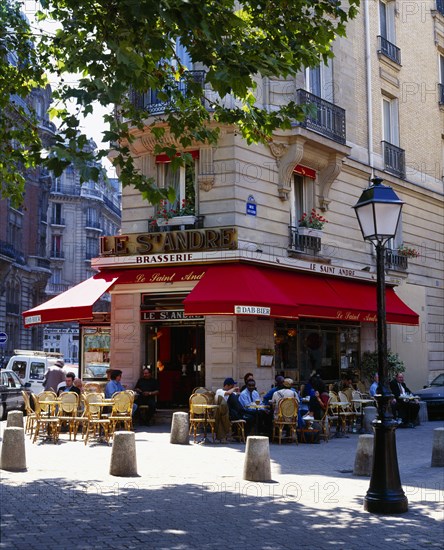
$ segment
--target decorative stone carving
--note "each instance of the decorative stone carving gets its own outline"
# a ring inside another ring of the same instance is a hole
[[[206,192],[210,191],[213,188],[215,180],[215,176],[210,174],[205,174],[203,175],[198,175],[198,177],[197,177],[199,189]]]
[[[294,142],[288,145],[280,143],[275,144],[272,142],[269,143],[270,149],[273,155],[277,158],[278,172],[278,191],[279,197],[283,200],[288,200],[289,194],[291,190],[292,176],[294,168],[303,159],[305,138],[296,135]]]
[[[327,166],[323,167],[318,174],[319,192],[319,207],[322,211],[326,211],[331,201],[328,197],[330,188],[332,184],[338,176],[342,169],[344,155],[337,153],[338,154],[333,153],[329,155]]]

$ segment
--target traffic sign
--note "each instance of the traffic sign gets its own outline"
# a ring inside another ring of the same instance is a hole
[[[0,332],[0,345],[5,345],[8,339],[8,335],[4,332]]]

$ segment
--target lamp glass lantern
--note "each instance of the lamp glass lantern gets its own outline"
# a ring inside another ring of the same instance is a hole
[[[403,202],[396,194],[391,187],[384,185],[381,178],[376,177],[372,179],[372,185],[365,189],[354,207],[364,240],[370,240],[375,246],[378,244],[385,244],[389,239],[394,237],[399,223]]]

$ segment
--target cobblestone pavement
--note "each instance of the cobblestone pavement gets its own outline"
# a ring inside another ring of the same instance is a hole
[[[271,549],[370,549],[388,546],[392,549],[414,550],[425,548],[441,548],[444,539],[443,516],[444,469],[430,467],[434,428],[442,426],[442,422],[427,422],[415,429],[397,430],[398,458],[402,483],[409,501],[409,512],[398,516],[385,516],[369,514],[363,510],[363,500],[369,484],[369,477],[354,477],[352,473],[358,438],[355,434],[316,445],[270,444],[270,451],[273,482],[256,483],[242,480],[245,444],[170,445],[169,440],[169,425],[136,429],[138,477],[125,478],[109,476],[111,446],[71,441],[62,433],[59,445],[44,442],[32,444],[26,435],[27,472],[2,472],[1,507],[2,529],[0,547],[5,549],[144,548],[160,550]]]

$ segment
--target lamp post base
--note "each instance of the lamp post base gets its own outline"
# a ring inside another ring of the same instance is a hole
[[[401,514],[408,512],[408,501],[402,488],[399,473],[397,457],[395,434],[397,423],[391,419],[385,419],[382,421],[378,419],[372,423],[375,430],[373,463],[372,474],[369,487],[364,502],[364,509],[370,513],[383,514]]]

